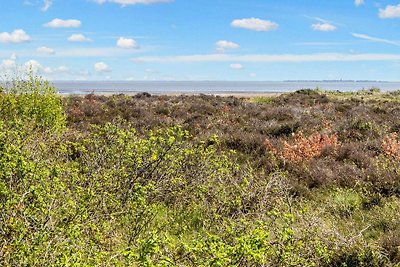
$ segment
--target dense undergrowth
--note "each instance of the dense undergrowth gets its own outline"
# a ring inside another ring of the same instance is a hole
[[[152,96],[148,94],[104,96],[89,95],[61,98],[51,86],[37,77],[0,88],[0,266],[400,266],[400,224],[398,217],[400,206],[400,144],[397,134],[400,128],[398,97],[395,93],[383,95],[373,91],[354,94],[327,93],[316,90],[305,90],[272,98],[244,99],[207,96]]]

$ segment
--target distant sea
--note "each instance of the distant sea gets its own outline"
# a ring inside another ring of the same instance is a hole
[[[147,92],[151,94],[201,94],[227,94],[231,93],[242,94],[278,93],[295,91],[301,89],[313,89],[318,88],[326,90],[330,90],[346,92],[356,91],[364,89],[369,89],[374,87],[379,88],[383,91],[389,91],[400,90],[400,82],[364,81],[54,81],[53,83],[58,89],[60,94],[87,94],[91,93],[100,94],[111,94]]]

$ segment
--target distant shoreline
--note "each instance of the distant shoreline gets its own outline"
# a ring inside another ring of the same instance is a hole
[[[319,89],[332,91],[351,92],[362,90],[367,90],[373,88],[378,88],[382,91],[391,91],[400,90],[400,82],[381,82],[375,81],[362,82],[334,81],[298,82],[294,81],[280,82],[219,82],[205,81],[201,82],[178,82],[156,81],[145,81],[147,82],[133,81],[120,82],[112,81],[87,81],[83,82],[51,82],[58,89],[61,94],[89,94],[93,92],[98,95],[109,94],[134,94],[142,92],[147,92],[154,95],[201,94],[216,95],[237,95],[241,96],[256,95],[267,95],[291,92],[302,89]]]
[[[377,83],[400,83],[400,81],[372,80],[352,80],[350,79],[342,80],[337,80],[253,80],[194,80],[49,80],[50,83],[271,83],[294,82],[312,82],[323,83],[327,82],[342,83],[370,83],[368,82]]]
[[[217,93],[197,93],[193,92],[187,93],[183,92],[167,92],[165,93],[149,93],[150,95],[159,96],[193,96],[206,95],[210,96],[229,97],[243,98],[266,97],[275,97],[280,95],[285,92],[266,92],[262,93],[254,92],[235,92],[229,93],[231,92]],[[117,93],[107,92],[102,92],[98,93],[94,92],[95,95],[106,96],[120,95],[120,94],[128,96],[134,96],[143,93],[148,93],[146,92],[121,92]],[[90,92],[79,94],[69,93],[65,94],[59,94],[64,97],[75,96],[84,96],[90,94]]]

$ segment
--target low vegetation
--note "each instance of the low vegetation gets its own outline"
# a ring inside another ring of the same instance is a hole
[[[376,90],[349,94],[323,92],[319,90],[303,90],[270,98],[245,99],[213,96],[153,96],[149,94],[102,96],[93,95],[60,97],[52,86],[36,77],[2,86],[0,93],[0,266],[400,266],[400,223],[397,216],[400,206],[400,141],[397,134],[400,129],[398,97],[396,93],[384,94]]]

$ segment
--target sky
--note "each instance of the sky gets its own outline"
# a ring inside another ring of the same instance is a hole
[[[184,80],[269,81],[294,80],[371,80],[400,81],[400,0],[202,0],[0,0],[0,75],[4,77],[31,70],[50,80]]]

